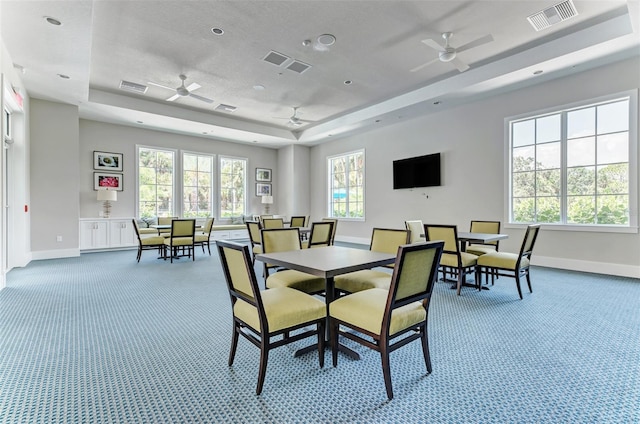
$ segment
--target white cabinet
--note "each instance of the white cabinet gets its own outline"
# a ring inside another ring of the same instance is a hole
[[[80,250],[101,249],[129,247],[136,246],[137,242],[135,235],[131,218],[112,218],[104,219],[84,218],[80,220]]]

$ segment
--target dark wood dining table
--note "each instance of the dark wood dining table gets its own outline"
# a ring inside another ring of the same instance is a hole
[[[264,262],[307,273],[315,276],[322,277],[325,281],[325,296],[327,311],[327,318],[329,315],[329,305],[335,298],[335,292],[334,277],[343,274],[360,270],[369,269],[390,264],[395,261],[396,255],[392,254],[339,246],[320,247],[281,252],[257,254],[254,259]],[[342,345],[339,350],[355,359],[359,359],[358,353]],[[296,357],[314,349],[315,345],[296,352]],[[327,324],[327,340],[329,327]]]

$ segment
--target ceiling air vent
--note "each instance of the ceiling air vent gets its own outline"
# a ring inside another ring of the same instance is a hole
[[[219,104],[215,109],[216,111],[220,111],[230,113],[234,112],[237,108],[234,106],[223,104]]]
[[[280,53],[274,51],[270,51],[263,59],[265,61],[273,64],[277,66],[280,66],[289,59],[291,59],[289,57]]]
[[[147,86],[140,84],[122,80],[121,81],[119,88],[124,90],[141,94],[145,94],[148,88]]]
[[[289,65],[288,65],[286,69],[287,69],[300,74],[312,67],[311,65],[295,60]]]
[[[530,15],[527,19],[537,32],[553,25],[571,18],[578,15],[578,13],[572,0],[567,0],[534,14]]]

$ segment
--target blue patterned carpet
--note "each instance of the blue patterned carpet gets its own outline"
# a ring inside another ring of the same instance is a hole
[[[240,340],[235,366],[227,367],[231,323],[229,300],[217,256],[197,256],[195,263],[182,259],[172,264],[155,259],[153,252],[145,252],[137,265],[134,251],[85,254],[78,258],[38,261],[8,274],[8,286],[0,292],[0,423],[362,423],[639,423],[640,415],[640,281],[539,268],[532,271],[534,293],[519,301],[513,280],[501,277],[490,291],[463,290],[461,298],[445,283],[437,283],[429,323],[433,373],[426,376],[419,343],[413,343],[391,354],[394,401],[387,401],[378,353],[351,344],[364,358],[354,362],[341,355],[338,367],[333,369],[328,351],[324,370],[319,368],[315,354],[293,359],[292,352],[306,343],[279,348],[271,353],[263,394],[255,396],[259,351],[245,340]]]

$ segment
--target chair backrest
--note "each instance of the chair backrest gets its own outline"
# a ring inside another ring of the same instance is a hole
[[[261,244],[261,235],[260,231],[261,229],[261,225],[259,221],[246,221],[246,225],[249,233],[252,246]]]
[[[470,232],[475,233],[497,234],[501,233],[500,232],[501,221],[480,221],[472,220],[470,224]],[[490,242],[482,243],[475,242],[472,244],[480,244],[491,245],[496,246],[496,251],[500,241],[494,241]]]
[[[270,253],[295,250],[301,250],[301,245],[299,233],[299,228],[273,228],[271,229],[262,229],[261,232],[262,247],[264,253]]]
[[[171,222],[171,238],[186,237],[193,237],[195,233],[195,219],[173,219]]]
[[[532,251],[538,235],[540,228],[540,224],[533,224],[526,227],[527,228],[523,239],[523,243],[520,250],[520,255],[518,261],[518,266],[519,268],[519,263],[523,257],[530,259],[532,254]]]
[[[308,247],[321,246],[331,246],[331,238],[333,231],[333,227],[334,223],[330,221],[324,221],[322,222],[316,222],[312,223],[309,239]]]
[[[275,217],[271,214],[269,215],[260,215],[260,218],[261,224],[264,219],[274,218]]]
[[[372,234],[370,248],[371,251],[396,254],[399,246],[409,243],[410,231],[406,229],[396,229],[374,228]]]
[[[214,218],[208,218],[203,228],[203,233],[208,234],[210,235],[214,221]]]
[[[433,242],[403,245],[398,247],[396,259],[385,310],[383,317],[381,334],[389,333],[392,310],[414,302],[421,302],[427,313],[436,279],[440,260],[443,250],[444,242]]]
[[[133,226],[138,240],[141,244],[141,238],[138,224],[135,218],[133,220],[132,218]]]
[[[258,284],[248,248],[246,245],[239,244],[234,242],[220,240],[216,242],[220,259],[231,299],[232,309],[238,300],[244,301],[257,309],[260,323],[260,329],[263,334],[268,333],[268,325],[265,314]]]
[[[284,226],[284,220],[281,218],[264,218],[266,219],[262,219],[262,225],[264,229],[279,228],[283,228]]]
[[[291,216],[290,225],[290,227],[304,227],[306,218],[305,216]]]
[[[178,217],[158,217],[157,220],[159,225],[169,225],[171,224],[173,220],[178,219]]]
[[[435,241],[440,240],[444,241],[443,253],[459,254],[459,245],[457,237],[457,226],[453,225],[424,224],[424,233],[427,241]]]
[[[424,226],[422,220],[409,220],[405,222],[405,228],[411,232],[410,237],[410,243],[414,243],[418,242],[425,241],[425,237],[423,236],[424,232]]]
[[[337,232],[338,219],[334,218],[326,218],[326,217],[322,219],[322,221],[326,221],[333,222],[334,225],[333,226],[331,240],[331,245],[334,245],[336,232]]]

